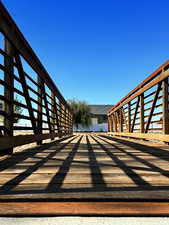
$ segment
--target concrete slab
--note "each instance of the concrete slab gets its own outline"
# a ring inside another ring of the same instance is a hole
[[[116,218],[108,217],[54,217],[34,218],[4,218],[0,217],[0,225],[50,225],[158,225],[169,225],[169,217],[161,217],[155,218],[157,217],[151,218],[153,217],[145,218],[125,217],[121,218],[117,217]]]

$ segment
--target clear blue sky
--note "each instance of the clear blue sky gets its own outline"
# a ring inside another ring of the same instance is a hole
[[[110,1],[106,0],[98,1],[87,0],[83,1],[79,0],[67,0],[63,1],[51,0],[47,1],[43,0],[17,0],[13,1],[3,0],[2,1],[10,13],[32,47],[66,99],[76,98],[87,101],[91,104],[113,104],[118,101],[161,64],[169,58],[169,34],[168,23],[169,1],[149,0],[143,0],[139,1],[133,0]]]

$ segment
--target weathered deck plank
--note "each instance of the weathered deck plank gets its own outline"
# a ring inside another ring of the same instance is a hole
[[[128,202],[71,202],[46,202],[45,204],[42,202],[17,202],[13,203],[9,202],[0,203],[0,215],[5,216],[8,214],[8,216],[54,216],[58,215],[61,216],[69,215],[98,216],[106,216],[104,215],[113,216],[152,216],[167,216],[169,209],[169,204],[165,202],[151,203],[153,202],[132,202],[134,203]]]

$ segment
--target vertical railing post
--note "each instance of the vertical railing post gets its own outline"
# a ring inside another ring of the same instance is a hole
[[[62,126],[61,124],[62,130],[63,136],[65,132],[64,119],[64,114],[63,105],[64,104],[60,103],[61,109],[61,122]]]
[[[111,121],[110,119],[111,123],[111,132],[115,131],[114,130],[113,128],[114,126],[113,115],[110,116]]]
[[[66,113],[67,127],[67,134],[69,134],[69,111],[67,107],[66,108]]]
[[[54,109],[55,113],[55,119],[57,120],[55,120],[57,127],[57,132],[59,136],[60,132],[60,127],[59,120],[58,111],[58,107],[56,101],[55,95],[54,94],[52,98],[53,98]],[[55,130],[54,131],[55,133]]]
[[[120,132],[123,132],[123,121],[122,108],[120,108],[119,112],[120,126]]]
[[[144,133],[144,94],[143,92],[140,96],[140,132],[143,133]]]
[[[129,102],[128,105],[128,131],[130,134],[131,130],[131,102]]]
[[[53,135],[52,139],[50,140],[54,140],[55,130],[56,117],[55,106],[55,96],[52,92],[51,97],[52,97],[51,102],[52,105],[51,110],[52,112],[51,113],[52,121],[51,119],[52,123],[51,121],[51,127]]]
[[[114,120],[115,133],[116,132],[118,132],[117,121],[116,112],[114,112],[112,116],[113,116]]]
[[[65,116],[64,117],[65,129],[65,133],[67,136],[67,129],[68,131],[67,122],[67,110],[65,104],[64,106],[64,114]]]
[[[62,113],[62,103],[59,101],[58,105],[59,103],[59,120],[60,128],[60,132],[59,137],[62,137],[63,133],[63,129],[62,116],[63,116]]]
[[[110,132],[110,116],[108,114],[108,132]]]
[[[46,111],[46,115],[47,119],[49,132],[51,135],[51,140],[53,140],[53,132],[51,124],[51,119],[50,115],[49,106],[47,98],[46,91],[45,83],[43,82],[42,88],[43,94],[43,98]]]
[[[67,114],[66,107],[65,104],[63,109],[64,111],[64,117],[65,131],[66,136],[67,134]]]
[[[38,134],[40,135],[42,134],[42,130],[43,126],[41,125],[43,125],[42,120],[42,95],[43,95],[42,91],[42,87],[43,83],[41,78],[38,74],[37,78],[38,90],[39,95],[38,96],[38,104],[39,102],[38,107],[37,124],[38,129],[36,130],[38,130]],[[42,144],[42,140],[40,140],[36,142],[38,143],[36,144],[40,145]]]
[[[70,127],[69,122],[69,110],[70,109],[66,108],[67,112],[67,127],[68,125],[67,130],[67,134],[69,134],[70,130],[69,132]]]
[[[108,132],[110,132],[110,118],[109,120],[110,116],[109,115],[107,116],[108,122]]]
[[[68,121],[69,125],[69,134],[73,133],[72,132],[72,127],[71,114],[69,110],[68,111],[68,117],[69,123]]]
[[[116,113],[117,117],[118,127],[118,132],[121,132],[121,123],[120,116],[120,112],[121,111],[117,110],[117,115]]]
[[[163,134],[169,134],[169,118],[168,103],[168,78],[167,78],[163,81],[162,85],[163,99]]]
[[[7,86],[4,86],[4,95],[7,101],[4,101],[4,109],[7,116],[5,116],[4,121],[4,136],[7,136],[12,137],[13,135],[14,117],[14,107],[13,103],[14,99],[14,94],[13,90],[14,84],[13,71],[14,73],[13,61],[14,51],[13,47],[10,42],[6,39],[5,40],[5,53],[7,54],[4,58],[4,64],[6,70],[8,70],[4,72],[4,80]],[[4,154],[11,155],[13,152],[13,148],[9,148],[4,151]]]
[[[70,122],[71,130],[71,134],[73,134],[73,124],[74,126],[73,119],[73,113],[70,112],[71,124]]]
[[[113,126],[112,119],[112,115],[109,115],[108,118],[108,130],[109,132],[113,132],[113,129],[112,124]]]
[[[119,116],[118,111],[115,111],[115,115],[116,121],[117,132],[120,132],[119,127]]]

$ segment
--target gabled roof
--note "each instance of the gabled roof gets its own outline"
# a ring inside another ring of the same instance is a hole
[[[108,111],[114,106],[112,105],[89,105],[91,112],[91,114],[98,115],[107,115]]]

